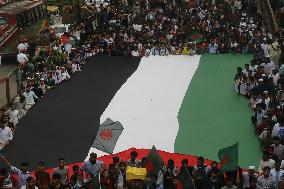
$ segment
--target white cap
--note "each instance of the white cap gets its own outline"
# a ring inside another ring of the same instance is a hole
[[[255,170],[255,166],[249,166],[249,170]]]

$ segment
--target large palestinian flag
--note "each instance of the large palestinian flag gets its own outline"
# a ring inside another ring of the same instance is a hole
[[[233,79],[234,73],[237,67],[249,62],[251,57],[246,55],[214,55],[194,56],[157,56],[143,57],[140,61],[138,68],[127,80],[116,93],[100,118],[101,124],[108,118],[119,122],[123,125],[124,129],[115,146],[114,154],[128,149],[132,147],[149,149],[154,145],[160,150],[185,154],[198,155],[202,155],[210,159],[217,160],[218,149],[239,142],[240,144],[240,162],[241,166],[255,165],[259,162],[260,154],[258,150],[258,141],[254,136],[253,129],[249,123],[250,111],[247,106],[247,102],[243,97],[236,95],[233,89]],[[100,156],[105,155],[105,153],[92,147],[89,152],[95,152]]]

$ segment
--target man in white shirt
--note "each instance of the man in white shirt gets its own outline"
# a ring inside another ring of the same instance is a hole
[[[103,4],[104,9],[105,8],[109,5],[108,1],[104,1]]]
[[[268,154],[263,154],[262,159],[259,164],[259,172],[262,173],[262,172],[265,167],[269,167],[270,169],[274,168],[275,161],[271,159],[270,160]]]
[[[34,99],[38,99],[38,98],[32,90],[31,92],[31,88],[29,85],[26,90],[27,91],[22,94],[26,97],[25,109],[27,110],[31,108],[35,103]]]
[[[135,31],[139,31],[139,33],[142,29],[142,25],[134,24],[133,23],[133,28]]]
[[[72,44],[68,43],[66,44],[65,44],[64,48],[65,52],[68,54],[68,58],[71,53],[72,49]]]
[[[15,105],[13,105],[10,110],[9,112],[9,116],[10,120],[8,120],[14,124],[15,127],[19,121],[19,109],[18,111],[15,107]]]
[[[133,57],[139,57],[139,53],[137,48],[135,48],[131,53]]]
[[[21,52],[17,55],[17,61],[21,64],[26,64],[29,60],[26,54],[25,54]]]
[[[265,41],[261,44],[261,48],[264,54],[264,56],[267,56],[265,57],[269,56],[269,52],[268,47],[269,47],[266,39],[263,40]]]
[[[27,51],[27,47],[24,43],[20,43],[17,47],[17,49],[19,50],[19,54],[21,52],[26,52]]]
[[[284,138],[284,122],[283,122],[284,120],[281,118],[280,118],[278,123],[275,124],[272,131],[272,137],[277,136],[279,136],[281,139]]]
[[[243,173],[242,177],[243,175],[243,188],[249,188],[250,186],[250,182],[251,178],[255,177],[253,178],[257,179],[258,177],[258,176],[255,171],[255,166],[249,166],[249,171],[244,173]]]
[[[172,33],[168,33],[170,34],[167,34],[167,40],[169,41],[173,38],[173,34]]]
[[[268,76],[273,78],[273,83],[276,88],[278,84],[278,80],[280,79],[280,76],[276,69],[275,68],[271,71],[273,72]]]
[[[0,150],[13,139],[13,134],[12,130],[8,127],[7,126],[6,124],[2,123],[0,123]]]
[[[65,68],[66,67],[61,67],[61,75],[63,82],[65,80],[69,80],[71,78],[69,74]]]
[[[20,44],[19,43],[17,47],[19,51],[19,53],[22,52],[26,53],[29,47],[29,46],[26,39],[23,39]]]
[[[276,68],[274,61],[269,57],[267,57],[268,64],[269,72],[269,73],[273,72],[271,71]]]
[[[279,182],[284,175],[284,170],[280,169],[280,161],[276,161],[274,165],[276,167],[274,168],[270,171],[270,175],[272,178],[275,184],[275,189],[276,189],[280,188],[277,186],[279,186]]]
[[[238,11],[241,11],[242,7],[242,2],[243,1],[239,0],[235,2],[235,6]]]
[[[53,171],[53,173],[56,173],[60,175],[61,176],[60,181],[63,184],[67,184],[69,179],[69,174],[68,176],[69,171],[69,167],[67,166],[65,166],[65,159],[63,158],[59,158],[61,159],[58,159],[59,164],[58,167],[56,167]]]
[[[218,53],[218,44],[213,42],[208,45],[208,50],[210,54],[214,54]]]

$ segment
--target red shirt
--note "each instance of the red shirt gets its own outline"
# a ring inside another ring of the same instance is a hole
[[[65,35],[62,35],[61,38],[61,43],[64,45],[66,45],[68,42],[69,41],[69,37]]]
[[[102,187],[102,188],[107,189],[112,189],[113,188],[113,184],[111,178],[109,177],[103,177],[103,175],[100,179],[100,183]]]

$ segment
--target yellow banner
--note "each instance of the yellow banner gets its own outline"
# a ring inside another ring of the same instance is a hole
[[[129,180],[135,180],[133,179],[140,180],[146,180],[146,175],[147,173],[146,168],[142,168],[132,167],[128,166],[126,172],[126,179]]]

